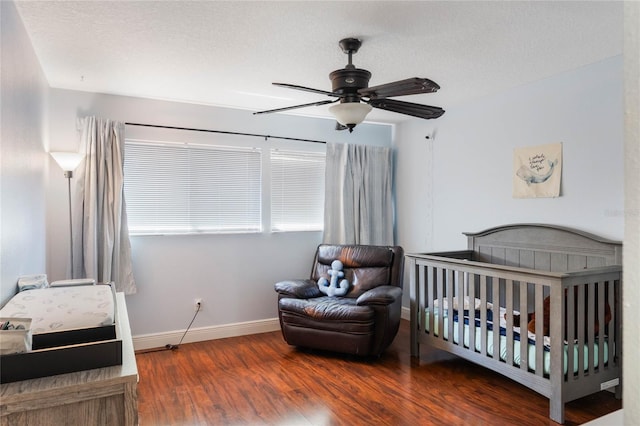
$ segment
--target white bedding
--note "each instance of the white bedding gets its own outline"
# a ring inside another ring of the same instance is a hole
[[[31,318],[32,334],[37,334],[83,328],[103,326],[113,324],[115,316],[114,295],[110,285],[89,285],[80,286],[33,289],[20,292],[13,297],[0,311],[0,317]]]
[[[535,342],[533,344],[528,342],[528,353],[527,358],[528,364],[528,368],[535,371],[536,367],[535,350]],[[507,354],[507,337],[502,335],[499,337],[500,351],[500,359],[505,361]],[[515,365],[520,365],[520,346],[521,340],[513,340],[513,356]],[[490,355],[493,354],[493,330],[487,330],[486,349],[486,353]],[[543,351],[543,370],[544,374],[548,375],[550,370],[550,351]],[[480,327],[475,327],[475,348],[478,353],[481,349],[481,331]],[[443,338],[448,340],[448,322],[449,318],[446,310],[443,320]],[[563,370],[566,375],[568,367],[568,345],[564,343]],[[469,325],[464,324],[463,344],[467,349],[469,346]],[[593,358],[592,362],[594,366],[598,366],[598,343],[593,343]],[[577,373],[579,352],[577,344],[574,348],[574,373]],[[588,369],[589,361],[589,350],[586,344],[584,346],[584,366]],[[439,335],[438,313],[436,308],[434,319],[434,335]],[[456,344],[459,343],[459,333],[456,319],[453,329],[454,333],[453,340]],[[608,363],[608,345],[606,339],[604,342],[604,362]],[[506,324],[504,320],[504,308],[501,308],[500,316],[503,329]],[[429,332],[429,312],[426,310],[426,319],[425,330]],[[545,335],[545,344],[548,348],[549,340]],[[519,332],[519,328],[514,327],[514,331]],[[535,337],[532,333],[528,335]]]

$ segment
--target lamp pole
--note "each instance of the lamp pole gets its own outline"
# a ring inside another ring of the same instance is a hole
[[[73,240],[72,217],[71,186],[71,179],[73,176],[73,170],[75,170],[84,157],[84,155],[73,152],[51,152],[50,154],[61,168],[64,172],[64,176],[68,182],[68,193],[69,227],[69,239],[70,261],[69,278],[73,279],[74,274],[73,270],[74,266],[73,255]]]
[[[69,223],[69,232],[70,238],[69,242],[70,254],[70,278],[73,279],[74,277],[74,272],[73,249],[73,238],[72,217],[71,194],[71,180],[73,173],[70,169],[64,172],[65,179],[67,177],[68,185],[68,201]]]

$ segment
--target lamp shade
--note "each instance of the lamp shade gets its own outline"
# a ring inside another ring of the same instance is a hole
[[[51,152],[50,154],[61,168],[65,171],[71,171],[75,170],[83,158],[83,155],[75,152]]]
[[[351,125],[352,126],[362,123],[366,117],[366,115],[373,109],[370,105],[358,102],[346,102],[332,105],[329,110],[340,124],[347,126]]]

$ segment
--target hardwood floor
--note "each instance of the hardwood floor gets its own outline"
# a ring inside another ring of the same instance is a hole
[[[300,350],[286,345],[279,332],[275,332],[182,345],[179,349],[136,354],[139,374],[138,399],[140,425],[432,425],[556,425],[548,416],[548,399],[496,373],[441,351],[425,349],[420,361],[409,356],[409,324],[405,320],[392,346],[377,360],[365,360],[355,357]],[[621,402],[606,391],[566,404],[565,417],[567,425],[581,424],[621,408]]]

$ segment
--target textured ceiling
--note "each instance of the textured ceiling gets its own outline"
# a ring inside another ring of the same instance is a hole
[[[622,53],[623,4],[616,1],[524,1],[462,1],[301,1],[297,2],[247,1],[58,1],[16,1],[17,7],[50,85],[57,88],[181,101],[256,110],[282,107],[327,99],[321,95],[271,86],[271,82],[283,82],[331,91],[329,72],[346,66],[347,58],[337,44],[344,37],[357,37],[363,40],[362,48],[353,58],[354,65],[372,71],[371,86],[411,77],[427,77],[441,85],[439,93],[408,96],[400,99],[447,108],[480,97],[541,79]],[[408,118],[398,114],[374,110],[367,118],[372,121],[394,122]],[[304,115],[329,116],[326,105],[290,111]]]

